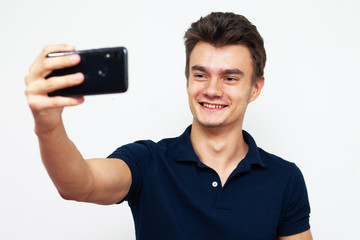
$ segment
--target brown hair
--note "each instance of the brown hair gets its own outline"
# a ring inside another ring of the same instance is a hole
[[[252,82],[255,83],[258,77],[263,76],[266,59],[266,54],[263,39],[257,30],[256,26],[247,20],[244,16],[231,13],[214,12],[201,18],[196,22],[192,23],[190,28],[186,32],[184,36],[186,52],[186,61],[185,74],[188,79],[189,75],[189,63],[190,55],[197,43],[201,41],[209,43],[217,47],[221,47],[226,45],[239,44],[246,46],[249,50],[251,54],[254,68],[253,73]]]

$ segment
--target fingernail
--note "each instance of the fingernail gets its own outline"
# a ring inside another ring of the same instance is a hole
[[[83,103],[84,101],[84,97],[81,97],[77,99],[78,104],[79,103]]]
[[[74,63],[78,61],[79,61],[80,56],[76,54],[72,54],[74,55],[71,55],[70,60],[73,64]]]
[[[81,73],[76,73],[74,76],[75,83],[76,82],[81,82],[83,79],[83,74]]]

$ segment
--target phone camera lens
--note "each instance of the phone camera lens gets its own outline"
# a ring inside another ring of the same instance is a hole
[[[98,70],[98,74],[103,77],[107,76],[106,75],[106,69],[103,67]]]
[[[116,59],[120,59],[121,57],[121,53],[117,51],[115,53],[114,51],[114,56]]]

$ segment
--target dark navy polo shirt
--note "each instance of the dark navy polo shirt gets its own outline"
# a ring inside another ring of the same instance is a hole
[[[233,239],[258,240],[275,240],[279,236],[293,235],[309,229],[309,216],[310,210],[305,182],[301,173],[296,165],[266,152],[258,147],[253,139],[247,132],[243,131],[243,136],[249,147],[248,153],[229,177],[223,187],[218,174],[212,169],[202,163],[195,153],[190,140],[191,125],[180,137],[162,140],[157,143],[150,141],[140,141],[120,147],[108,157],[122,159],[130,168],[132,175],[132,182],[130,190],[125,199],[131,208],[135,224],[136,239],[172,239],[222,240]]]

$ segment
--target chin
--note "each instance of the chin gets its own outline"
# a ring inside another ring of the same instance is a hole
[[[214,128],[219,127],[223,125],[221,121],[220,123],[218,122],[205,122],[197,120],[198,124],[203,127],[208,128]]]

